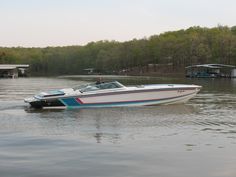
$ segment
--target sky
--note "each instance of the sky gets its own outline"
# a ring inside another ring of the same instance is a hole
[[[236,13],[235,9],[236,5],[236,0],[0,0],[0,46],[5,47],[38,47],[57,46],[84,45],[93,41],[106,40],[127,41],[135,38],[138,39],[165,32],[183,29],[186,29],[192,26],[210,27],[214,27],[218,25],[226,25],[230,27],[236,25]]]

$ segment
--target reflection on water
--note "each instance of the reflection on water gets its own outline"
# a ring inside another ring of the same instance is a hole
[[[0,176],[9,177],[27,176],[31,177],[38,176],[87,176],[147,176],[190,177],[207,176],[236,177],[235,167],[236,161],[236,83],[234,79],[170,79],[156,78],[130,79],[126,77],[117,79],[126,84],[169,83],[190,83],[202,85],[203,89],[198,95],[186,104],[163,106],[137,107],[90,109],[55,110],[36,110],[30,108],[22,101],[24,97],[32,95],[41,90],[68,87],[88,82],[88,77],[84,81],[75,79],[39,78],[11,79],[0,79]]]
[[[130,136],[136,136],[136,133],[143,129],[147,129],[142,134],[148,133],[147,130],[154,128],[160,128],[182,126],[185,124],[191,124],[191,121],[188,120],[188,115],[196,111],[196,110],[193,106],[183,105],[174,105],[170,106],[150,107],[142,107],[134,108],[136,107],[126,108],[112,108],[90,109],[61,110],[40,110],[42,111],[27,108],[25,111],[33,116],[43,119],[45,122],[39,121],[44,124],[42,126],[44,132],[39,133],[48,134],[54,135],[54,133],[62,130],[65,133],[70,134],[70,136],[80,136],[80,138],[85,138],[85,139],[94,137],[98,140],[96,141],[100,143],[103,138],[114,143],[122,140],[123,137],[124,139],[128,130]],[[182,118],[177,120],[176,116],[180,116]],[[52,122],[58,126],[51,126]]]

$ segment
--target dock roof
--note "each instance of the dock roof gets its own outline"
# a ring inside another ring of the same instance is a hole
[[[0,69],[5,70],[15,69],[18,68],[27,68],[30,66],[27,64],[0,64]]]
[[[185,67],[186,69],[193,68],[197,68],[201,67],[208,68],[216,69],[225,68],[236,68],[236,66],[232,65],[218,64],[203,64],[199,65],[193,65]]]

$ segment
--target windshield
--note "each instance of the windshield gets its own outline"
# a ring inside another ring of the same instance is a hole
[[[81,92],[86,92],[98,90],[109,89],[120,88],[124,87],[123,85],[116,81],[115,82],[111,82],[98,84],[92,83],[94,84],[83,85],[72,88],[75,90],[79,90]]]

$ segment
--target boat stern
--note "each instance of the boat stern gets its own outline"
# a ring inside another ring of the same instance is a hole
[[[34,96],[35,97],[29,97],[24,99],[24,102],[30,104],[30,106],[34,107],[35,108],[42,108],[43,106],[43,105],[40,99],[39,99]]]
[[[28,103],[32,106],[30,107],[36,108],[53,107],[61,107],[66,106],[57,98],[66,94],[65,93],[65,92],[61,90],[53,90],[49,91],[41,92],[40,93],[31,97],[23,99],[25,103]]]

